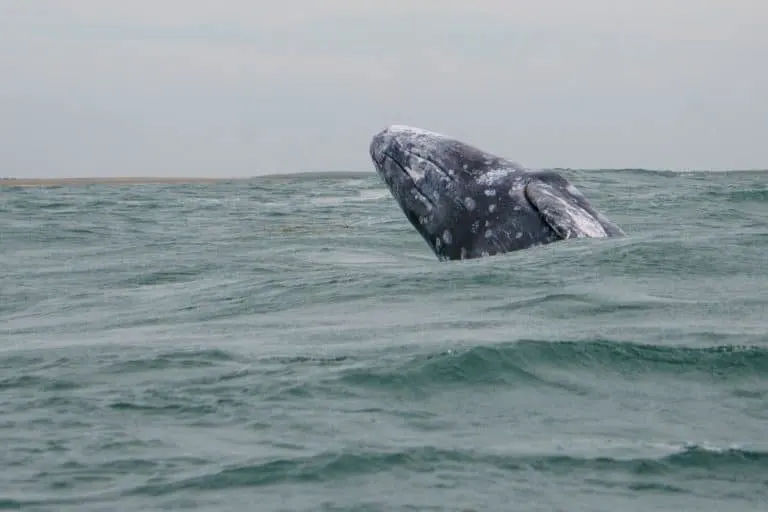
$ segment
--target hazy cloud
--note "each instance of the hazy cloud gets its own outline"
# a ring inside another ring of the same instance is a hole
[[[33,176],[96,175],[241,175],[312,170],[370,170],[366,146],[373,132],[390,123],[413,124],[456,135],[531,166],[693,168],[768,168],[768,146],[762,142],[768,130],[768,72],[763,62],[768,51],[768,4],[761,0],[645,0],[547,0],[523,3],[506,0],[389,2],[287,0],[283,2],[140,0],[119,3],[88,0],[18,2],[0,1],[0,175]]]

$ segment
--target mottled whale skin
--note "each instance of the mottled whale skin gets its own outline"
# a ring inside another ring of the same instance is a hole
[[[441,261],[478,258],[519,250],[571,238],[623,236],[623,230],[595,209],[581,192],[556,172],[545,170],[531,170],[454,138],[424,129],[402,125],[392,125],[373,136],[370,146],[370,154],[376,169],[406,216]]]

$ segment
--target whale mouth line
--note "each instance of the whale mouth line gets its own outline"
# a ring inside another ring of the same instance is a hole
[[[430,164],[436,169],[443,175],[447,177],[451,181],[455,182],[457,181],[456,177],[449,172],[445,171],[438,163],[429,157],[422,155],[417,152],[410,151],[409,154],[416,157],[421,159]]]
[[[388,158],[395,163],[402,173],[406,175],[413,185],[415,189],[419,194],[421,196],[434,207],[437,206],[435,202],[420,190],[417,182],[401,163],[388,152],[382,152],[382,164]],[[432,164],[439,170],[441,174],[447,177],[454,185],[454,186],[458,184],[458,180],[453,176],[446,172],[432,160],[424,157],[414,152],[409,153]],[[456,199],[452,202],[457,209],[465,213],[470,213],[466,206],[462,201]]]
[[[398,167],[403,174],[407,176],[410,181],[413,185],[415,192],[425,200],[433,207],[437,206],[435,202],[425,194],[421,190],[416,182],[411,175],[399,161],[387,152],[382,152],[382,160],[381,165],[388,158]]]

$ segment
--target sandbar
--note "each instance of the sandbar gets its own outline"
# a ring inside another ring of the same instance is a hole
[[[36,178],[32,179],[18,178],[4,178],[0,179],[0,186],[28,187],[41,186],[86,185],[96,184],[111,185],[159,184],[208,184],[229,181],[237,181],[247,179],[245,178],[215,178],[193,177],[83,177],[79,178]]]

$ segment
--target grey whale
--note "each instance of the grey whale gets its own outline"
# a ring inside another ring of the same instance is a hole
[[[591,205],[585,196],[566,179],[554,171],[527,169],[518,164],[451,137],[424,129],[402,125],[392,125],[373,136],[368,149],[376,170],[408,219],[441,261],[467,259],[494,255],[573,238],[600,238],[622,236],[624,231]]]

